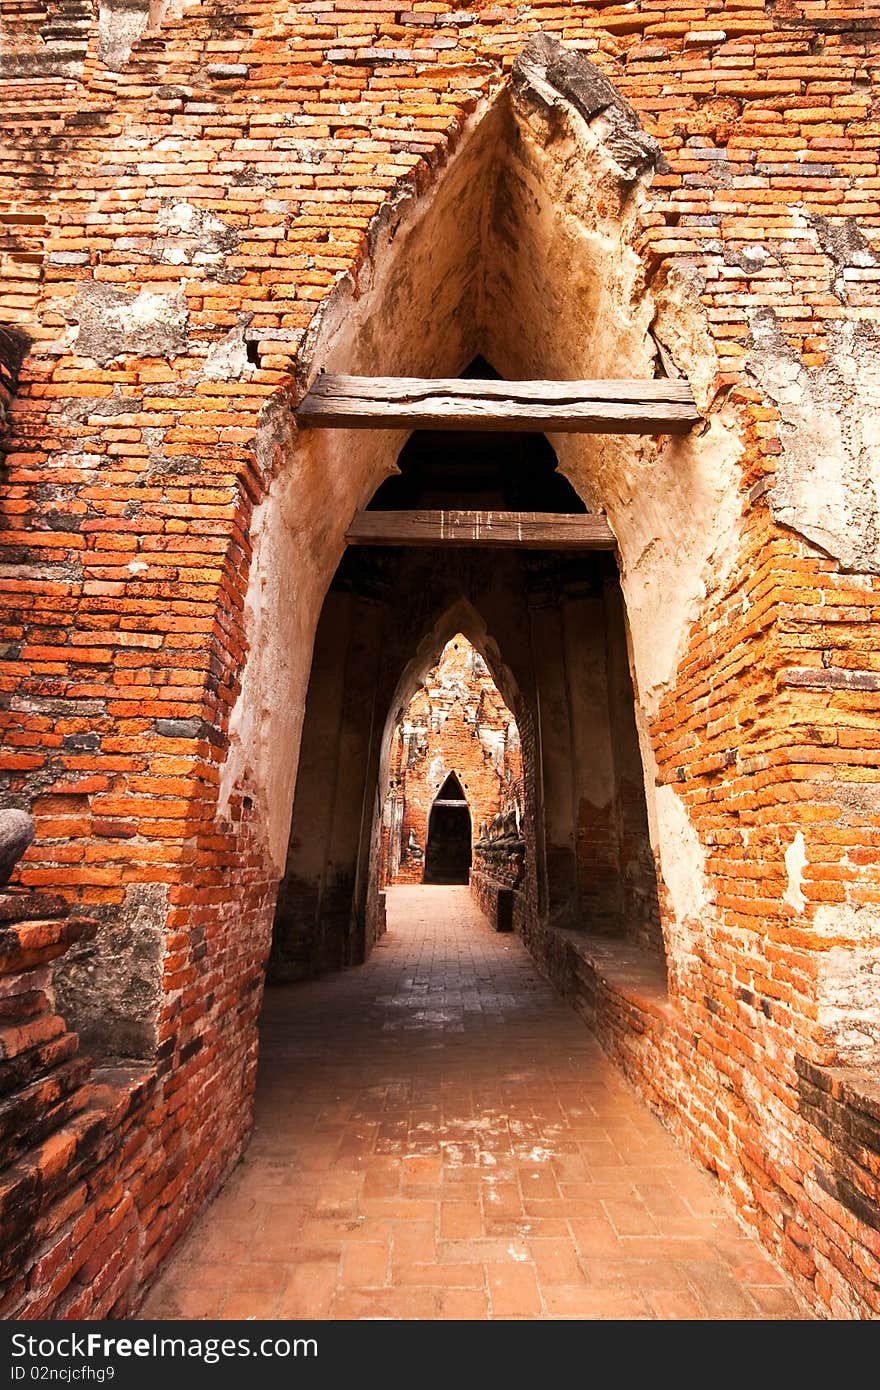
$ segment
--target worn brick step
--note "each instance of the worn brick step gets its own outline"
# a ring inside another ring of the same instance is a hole
[[[34,1018],[45,1011],[49,1006],[49,997],[45,991],[37,989],[30,989],[0,997],[0,1026],[22,1023]]]
[[[103,1108],[91,1107],[80,1112],[5,1171],[0,1178],[0,1247],[14,1240],[23,1223],[30,1224],[51,1193],[59,1195],[74,1185],[81,1175],[96,1162],[100,1143],[107,1131],[107,1116]],[[0,1266],[0,1280],[8,1273],[7,1256]]]
[[[79,1047],[78,1034],[65,1032],[48,1042],[0,1063],[0,1096],[6,1095],[76,1055]]]
[[[36,1046],[62,1035],[67,1031],[64,1019],[59,1015],[45,1013],[38,1017],[20,1025],[0,1029],[0,1058],[12,1059]]]
[[[23,892],[12,892],[7,890],[0,895],[0,926],[12,923],[66,917],[70,912],[70,904],[59,895],[28,890]],[[5,221],[6,217],[0,213],[0,220]]]
[[[12,1151],[23,1141],[30,1143],[37,1142],[66,1120],[75,1110],[82,1109],[89,1101],[90,1095],[84,1084],[89,1076],[89,1064],[86,1058],[75,1057],[68,1060],[47,1076],[42,1077],[0,1104],[0,1154],[3,1162],[9,1162],[13,1156]],[[75,1090],[83,1092],[78,1102],[68,1113],[62,1113],[58,1105]]]
[[[14,1143],[0,1145],[0,1163],[11,1164],[26,1156],[34,1147],[46,1140],[61,1127],[71,1121],[88,1106],[89,1098],[87,1089],[83,1087],[74,1090],[59,1103],[51,1108],[31,1130],[20,1134]]]
[[[89,1088],[90,1105],[107,1113],[109,1126],[114,1129],[125,1119],[139,1110],[151,1095],[156,1083],[155,1069],[149,1062],[128,1066],[111,1066],[95,1067],[91,1073]]]
[[[75,942],[93,939],[99,925],[93,917],[75,916],[59,920],[50,919],[22,922],[0,929],[0,974],[8,974],[27,969],[60,956]]]

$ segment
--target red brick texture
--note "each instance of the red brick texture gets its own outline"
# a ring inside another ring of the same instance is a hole
[[[78,1054],[78,1040],[54,1010],[53,965],[73,944],[93,938],[99,924],[93,919],[72,913],[62,897],[25,891],[0,893],[0,1090],[3,1122],[0,1230],[4,1253],[0,1285],[0,1306],[6,1319],[25,1310],[33,1318],[64,1308],[68,1316],[102,1316],[130,1297],[142,1255],[147,1266],[154,1266],[166,1219],[166,1208],[177,1199],[171,1159],[159,1136],[149,1139],[143,1129],[155,1088],[151,1067],[91,1069],[88,1060]],[[27,1292],[23,1286],[22,1271],[27,1271]]]
[[[468,113],[504,85],[527,36],[540,28],[585,54],[619,89],[665,157],[638,212],[631,248],[656,286],[681,273],[692,287],[719,362],[705,396],[734,414],[743,442],[738,479],[745,509],[732,566],[694,620],[673,684],[645,729],[660,786],[674,789],[701,844],[711,914],[669,953],[669,1008],[605,971],[594,1016],[604,1042],[718,1180],[819,1310],[838,1318],[880,1313],[880,1202],[875,1141],[823,1070],[877,1055],[848,1041],[826,983],[854,945],[850,928],[879,904],[877,566],[839,562],[773,516],[768,495],[793,431],[784,385],[759,381],[746,362],[754,341],[770,331],[789,372],[821,383],[840,324],[853,326],[854,389],[876,324],[880,169],[875,81],[880,42],[876,0],[734,0],[723,5],[559,3],[398,6],[393,0],[172,4],[112,68],[93,11],[86,41],[59,55],[51,24],[80,5],[47,5],[44,36],[15,16],[22,52],[4,91],[0,216],[5,222],[0,310],[31,347],[0,379],[10,429],[2,494],[2,789],[9,803],[34,808],[39,833],[20,870],[24,885],[57,890],[100,923],[99,942],[150,917],[162,938],[126,1043],[149,1073],[134,1102],[125,1087],[85,1189],[73,1140],[51,1140],[39,1247],[17,1247],[8,1316],[123,1314],[245,1144],[256,1065],[256,1023],[278,879],[259,812],[238,790],[220,812],[217,791],[246,656],[245,615],[253,517],[280,458],[256,445],[261,410],[285,415],[305,333],[334,285],[368,265],[376,216],[387,202],[435,187]],[[800,912],[784,858],[800,832],[806,847]],[[550,969],[567,946],[526,923],[522,930]],[[839,1132],[860,1146],[857,1159],[827,1161]]]

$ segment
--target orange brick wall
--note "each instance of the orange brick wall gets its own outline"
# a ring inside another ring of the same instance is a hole
[[[811,542],[773,521],[767,498],[791,425],[784,406],[748,369],[752,338],[772,309],[794,368],[820,372],[841,321],[875,324],[878,204],[877,4],[747,0],[711,6],[605,3],[396,7],[393,0],[319,0],[305,7],[254,0],[245,13],[213,1],[170,6],[116,71],[100,57],[96,15],[82,50],[62,62],[47,39],[22,32],[23,62],[5,89],[1,216],[6,220],[0,310],[32,340],[17,380],[3,488],[3,796],[35,810],[39,833],[20,873],[27,885],[56,887],[96,916],[105,935],[138,917],[132,886],[167,887],[155,1012],[141,1046],[156,1075],[147,1119],[125,1139],[130,1160],[156,1169],[136,1216],[111,1181],[91,1199],[131,1219],[130,1280],[111,1311],[123,1311],[243,1145],[256,1060],[255,1024],[279,872],[267,856],[261,816],[238,795],[218,814],[218,779],[246,654],[244,611],[253,515],[278,460],[255,448],[260,410],[289,390],[303,336],[333,284],[368,260],[371,219],[401,189],[431,186],[466,115],[505,79],[526,35],[540,27],[585,53],[617,85],[664,151],[634,246],[651,278],[685,266],[719,357],[714,393],[734,410],[746,444],[740,467],[746,519],[736,564],[695,621],[674,685],[648,729],[660,783],[676,788],[700,837],[716,918],[688,955],[669,962],[678,1013],[662,1040],[608,1029],[609,1045],[823,1310],[838,1316],[875,1316],[880,1308],[877,1169],[859,1169],[860,1207],[841,1182],[827,1182],[827,1140],[799,1104],[797,1056],[820,1068],[840,1061],[838,1038],[816,1001],[825,960],[848,941],[812,926],[823,905],[877,911],[877,584],[871,572],[846,573]],[[88,1314],[102,1305],[40,1267],[38,1251],[4,1306],[18,1313]],[[112,320],[114,293],[167,294],[171,320],[123,337],[109,357],[89,322]],[[799,830],[808,835],[806,916],[785,906],[785,852]],[[170,1181],[178,1196],[158,1221],[149,1196]],[[51,1220],[80,1240],[61,1193]],[[823,217],[855,238],[848,253],[828,235]]]

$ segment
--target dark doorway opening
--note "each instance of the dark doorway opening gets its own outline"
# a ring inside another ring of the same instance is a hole
[[[464,791],[455,773],[450,773],[440,789],[431,809],[429,820],[423,879],[424,884],[445,885],[468,884],[472,858],[472,821]]]

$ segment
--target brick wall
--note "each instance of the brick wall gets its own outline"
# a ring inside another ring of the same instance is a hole
[[[197,7],[172,3],[125,60],[102,57],[94,21],[83,54],[42,61],[53,35],[14,32],[24,56],[5,88],[4,126],[17,134],[0,155],[6,235],[1,310],[32,342],[17,379],[3,489],[4,797],[35,809],[39,835],[20,873],[26,885],[56,888],[97,921],[102,961],[112,957],[114,933],[139,939],[143,884],[167,889],[159,983],[139,1047],[161,1080],[145,1125],[164,1136],[149,1158],[154,1186],[178,1185],[161,1238],[148,1248],[144,1229],[90,1258],[97,1286],[118,1258],[127,1263],[123,1308],[242,1146],[255,1064],[255,1023],[279,866],[269,853],[261,809],[240,788],[218,808],[219,780],[246,655],[245,604],[253,518],[288,446],[272,402],[288,391],[305,331],[339,279],[368,265],[380,207],[435,185],[467,114],[505,82],[526,37],[540,27],[591,59],[629,101],[664,154],[630,242],[652,287],[669,286],[697,306],[718,366],[700,386],[707,412],[732,412],[743,447],[736,463],[743,514],[728,568],[693,614],[674,680],[644,724],[667,810],[677,804],[698,893],[689,919],[668,865],[663,920],[677,1020],[663,1034],[606,1029],[605,1040],[824,1311],[840,1317],[875,1316],[880,1306],[877,1241],[841,1186],[817,1187],[811,1173],[829,1141],[800,1097],[795,1060],[864,1067],[877,1057],[870,923],[878,900],[876,553],[857,502],[836,525],[825,494],[852,499],[864,461],[864,396],[876,366],[878,249],[877,5],[754,0],[685,9],[669,0],[632,7],[588,4],[396,8],[393,0],[327,0],[287,8],[257,0],[244,15],[212,0]],[[321,594],[337,558],[324,478],[313,489],[303,553],[317,576],[296,610],[308,654]],[[21,1259],[17,1308],[38,1312],[85,1310],[31,1253]],[[115,1191],[109,1168],[89,1194],[96,1214]],[[60,1206],[52,1220],[81,1249],[82,1227]],[[133,1141],[116,1149],[119,1163],[147,1153]],[[666,356],[688,354],[668,332]]]

